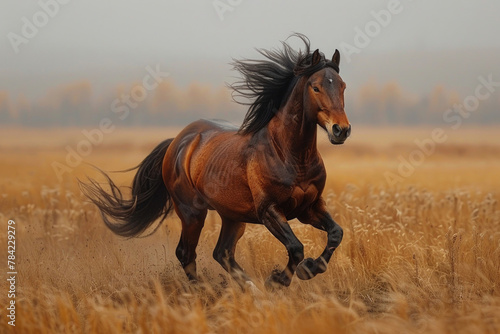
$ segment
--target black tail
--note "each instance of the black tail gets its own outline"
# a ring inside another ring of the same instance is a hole
[[[106,179],[108,184],[111,189],[111,193],[106,192],[100,184],[92,179],[90,179],[88,184],[80,182],[81,191],[100,209],[105,224],[115,233],[121,236],[128,237],[133,237],[138,235],[145,231],[154,221],[161,217],[161,221],[152,233],[157,229],[172,209],[172,202],[163,181],[162,174],[162,163],[166,152],[173,139],[167,139],[160,144],[140,163],[132,185],[132,199],[124,199],[121,191],[106,173],[100,170]]]

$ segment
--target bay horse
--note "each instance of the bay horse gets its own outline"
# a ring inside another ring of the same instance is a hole
[[[236,60],[232,65],[243,75],[243,80],[231,85],[237,95],[248,99],[249,109],[240,128],[222,121],[200,120],[188,125],[176,137],[163,141],[140,163],[131,188],[132,198],[126,199],[117,185],[105,174],[110,193],[92,178],[87,184],[81,183],[82,191],[100,210],[105,224],[116,234],[127,237],[139,236],[159,218],[161,223],[173,209],[182,222],[181,236],[175,253],[189,279],[197,280],[196,249],[208,210],[216,210],[222,219],[220,235],[213,254],[216,261],[243,287],[254,284],[235,259],[235,247],[245,230],[246,223],[262,224],[285,246],[289,259],[285,269],[273,271],[265,284],[289,286],[295,271],[299,279],[306,280],[326,271],[331,256],[342,240],[343,231],[326,210],[322,194],[325,185],[326,173],[322,159],[317,149],[317,125],[325,129],[332,144],[342,144],[350,134],[351,126],[344,110],[344,91],[346,86],[339,74],[340,53],[337,49],[329,61],[318,49],[311,53],[309,40],[302,34],[294,34],[304,42],[305,50],[296,51],[284,41],[280,50],[258,50],[265,60]],[[327,233],[326,247],[318,259],[304,258],[304,248],[287,222],[295,218]]]

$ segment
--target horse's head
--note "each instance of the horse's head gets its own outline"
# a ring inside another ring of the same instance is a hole
[[[304,97],[311,117],[317,120],[317,124],[327,131],[331,144],[343,144],[351,132],[351,126],[346,115],[344,108],[344,92],[346,85],[338,73],[338,68],[340,60],[340,54],[337,49],[332,58],[331,62],[327,62],[325,66],[311,75],[306,84],[304,92]],[[323,57],[317,49],[312,55],[312,62],[311,66],[317,65],[322,59]]]

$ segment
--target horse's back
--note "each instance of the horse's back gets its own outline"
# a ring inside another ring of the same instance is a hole
[[[183,136],[184,133],[198,133],[203,135],[221,133],[229,133],[236,134],[238,130],[238,127],[228,121],[216,119],[200,119],[200,120],[193,122],[186,126],[178,136]]]
[[[164,168],[168,173],[169,167],[182,167],[180,166],[168,166],[168,161],[174,162],[175,161],[177,165],[183,161],[188,163],[188,165],[182,164],[189,170],[189,163],[193,158],[197,159],[198,155],[204,151],[207,146],[214,146],[212,142],[215,141],[227,141],[228,138],[240,136],[237,135],[238,128],[229,122],[222,120],[210,120],[202,119],[191,123],[184,128],[174,139],[166,154],[166,158],[164,162]],[[222,136],[223,139],[217,138]],[[217,148],[219,145],[215,145]]]
[[[196,122],[194,123],[203,123],[207,125],[208,127],[212,127],[222,132],[226,131],[229,132],[236,132],[238,131],[238,127],[231,123],[225,120],[215,119],[203,119]]]

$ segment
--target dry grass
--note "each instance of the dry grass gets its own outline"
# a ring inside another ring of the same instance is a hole
[[[258,297],[241,291],[211,257],[219,231],[219,220],[215,213],[209,214],[198,249],[198,267],[205,281],[195,285],[188,282],[174,255],[180,231],[179,220],[172,216],[156,234],[148,238],[125,240],[114,235],[104,227],[95,208],[86,202],[79,191],[74,178],[93,173],[88,166],[81,165],[60,184],[51,168],[51,161],[64,161],[64,146],[79,141],[79,131],[37,131],[4,129],[1,134],[0,197],[1,244],[6,245],[6,220],[15,219],[18,228],[17,245],[18,281],[16,333],[400,333],[479,333],[500,333],[500,230],[499,187],[500,145],[495,140],[498,128],[461,131],[437,149],[413,175],[392,188],[387,185],[382,173],[397,169],[398,157],[414,149],[413,138],[424,138],[429,132],[425,129],[402,131],[359,129],[344,147],[321,146],[329,172],[326,198],[331,214],[344,227],[345,236],[326,273],[308,281],[294,279],[290,288],[266,292],[263,282],[272,269],[287,263],[284,248],[261,226],[249,226],[237,249],[237,258],[263,291]],[[110,171],[136,165],[165,134],[159,130],[120,130],[106,137],[105,144],[96,148],[86,160]],[[319,255],[325,243],[324,235],[310,227],[291,221],[293,229],[304,244],[307,256]],[[1,311],[0,332],[12,329]],[[129,184],[132,174],[114,175],[123,184]],[[7,300],[3,279],[0,301],[3,306]],[[3,259],[0,271],[7,272]],[[462,137],[478,139],[465,142]]]

